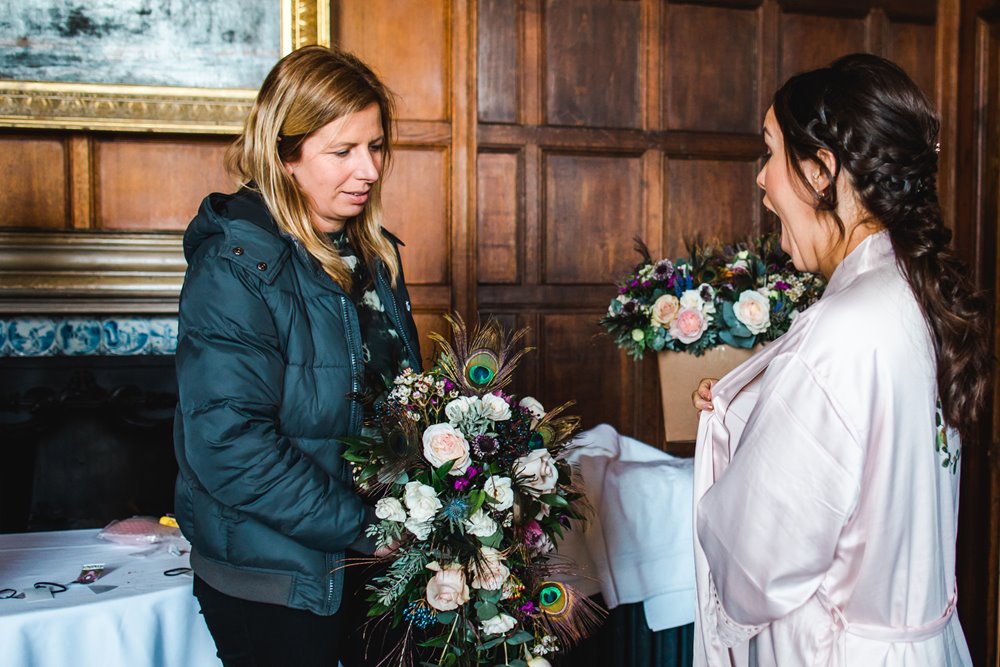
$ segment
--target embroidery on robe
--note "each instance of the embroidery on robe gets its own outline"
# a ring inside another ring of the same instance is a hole
[[[935,415],[936,425],[936,438],[935,447],[942,457],[941,467],[946,468],[950,468],[953,474],[957,472],[957,467],[960,456],[960,450],[957,446],[953,452],[949,448],[949,443],[947,433],[947,426],[944,419],[942,405],[940,399],[937,402]]]

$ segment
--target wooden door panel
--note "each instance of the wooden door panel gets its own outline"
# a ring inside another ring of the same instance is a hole
[[[407,283],[414,285],[447,285],[450,280],[450,255],[449,250],[450,226],[448,221],[449,157],[446,149],[400,147],[393,154],[393,164],[383,187],[384,226],[405,243],[404,261]]]
[[[436,332],[450,338],[450,327],[445,319],[443,311],[417,311],[413,312],[414,322],[417,328],[420,342],[422,362],[425,369],[431,368],[435,361],[437,352],[435,344],[429,339],[429,335]]]
[[[928,51],[933,51],[936,40],[936,31],[934,25],[927,25],[912,23],[890,22],[887,28],[885,56],[900,65],[914,80],[932,101],[935,94],[935,64],[933,59],[927,57]]]
[[[142,230],[183,231],[197,212],[201,200],[213,191],[232,192],[236,186],[235,180],[225,172],[223,161],[225,150],[230,142],[229,138],[205,139],[199,141],[119,137],[96,140],[95,144],[97,203],[97,228],[109,230]]]
[[[631,363],[602,332],[597,322],[603,312],[576,312],[543,314],[541,324],[541,345],[544,353],[539,355],[541,367],[538,397],[548,409],[570,400],[577,402],[570,412],[581,417],[583,427],[588,428],[607,422],[626,432],[631,432],[633,400]]]
[[[516,284],[520,282],[521,221],[520,206],[520,157],[518,153],[506,152],[484,152],[477,157],[477,268],[479,284]]]
[[[847,54],[866,50],[866,37],[864,19],[845,18],[800,14],[783,14],[781,18],[780,69],[780,78],[782,82],[793,74],[827,65],[838,57]]]
[[[642,173],[641,156],[629,155],[612,156],[551,153],[545,156],[545,211],[541,234],[544,251],[544,269],[542,282],[546,284],[607,284],[616,279],[622,271],[634,265],[633,237],[644,234],[642,211]]]
[[[663,61],[665,125],[668,129],[734,132],[755,132],[759,123],[757,105],[758,57],[758,12],[726,8],[671,5],[666,14],[667,30],[666,56]]]
[[[364,0],[353,2],[332,2],[335,16],[334,42],[340,47],[353,52],[373,68],[383,81],[398,97],[398,110],[400,119],[445,120],[449,119],[449,65],[450,57],[449,2],[445,0]]]
[[[0,228],[15,228],[64,229],[68,222],[68,197],[66,144],[62,137],[37,135],[0,135],[0,216]]]
[[[640,57],[641,35],[641,3],[616,0],[546,0],[544,17],[545,43],[544,59],[547,120],[549,124],[599,127],[637,128],[642,126]]]
[[[706,241],[716,239],[727,242],[743,239],[757,232],[758,225],[760,192],[755,184],[757,163],[729,161],[695,160],[669,160],[666,171],[665,238],[666,255],[674,257],[684,254],[686,240],[699,237]]]
[[[518,18],[517,3],[507,0],[478,0],[478,42],[477,46],[478,90],[478,117],[481,122],[493,122],[512,123],[517,121],[518,99]]]

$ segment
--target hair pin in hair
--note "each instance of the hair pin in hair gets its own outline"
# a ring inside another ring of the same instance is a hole
[[[935,152],[939,154],[941,149],[940,142],[936,142],[935,147]]]

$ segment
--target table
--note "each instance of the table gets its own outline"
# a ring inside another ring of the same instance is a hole
[[[62,667],[67,665],[105,667],[207,667],[219,665],[213,642],[191,591],[191,575],[165,577],[163,571],[188,565],[187,555],[178,556],[163,552],[146,557],[133,555],[146,547],[117,545],[97,538],[98,529],[55,532],[0,534],[0,588],[31,589],[36,581],[63,583],[75,580],[84,564],[105,563],[106,569],[94,586],[116,587],[100,594],[86,585],[74,585],[51,599],[32,601],[13,599],[0,599],[0,664],[20,667]]]

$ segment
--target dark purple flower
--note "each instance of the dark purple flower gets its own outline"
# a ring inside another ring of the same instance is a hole
[[[520,612],[526,615],[532,615],[535,611],[535,605],[533,601],[529,600],[529,601],[519,607]]]
[[[657,262],[654,268],[653,273],[656,278],[662,280],[667,278],[673,271],[672,263],[668,259],[664,259]]]
[[[456,491],[463,491],[470,486],[470,481],[463,477],[454,480],[453,486]]]
[[[630,315],[636,312],[638,303],[633,299],[623,304],[621,312],[626,315]]]
[[[778,280],[774,285],[775,289],[783,291],[790,289],[791,285],[783,281]]]
[[[472,449],[477,458],[482,459],[491,457],[498,453],[500,447],[498,442],[494,437],[485,434],[474,436],[472,444]]]

